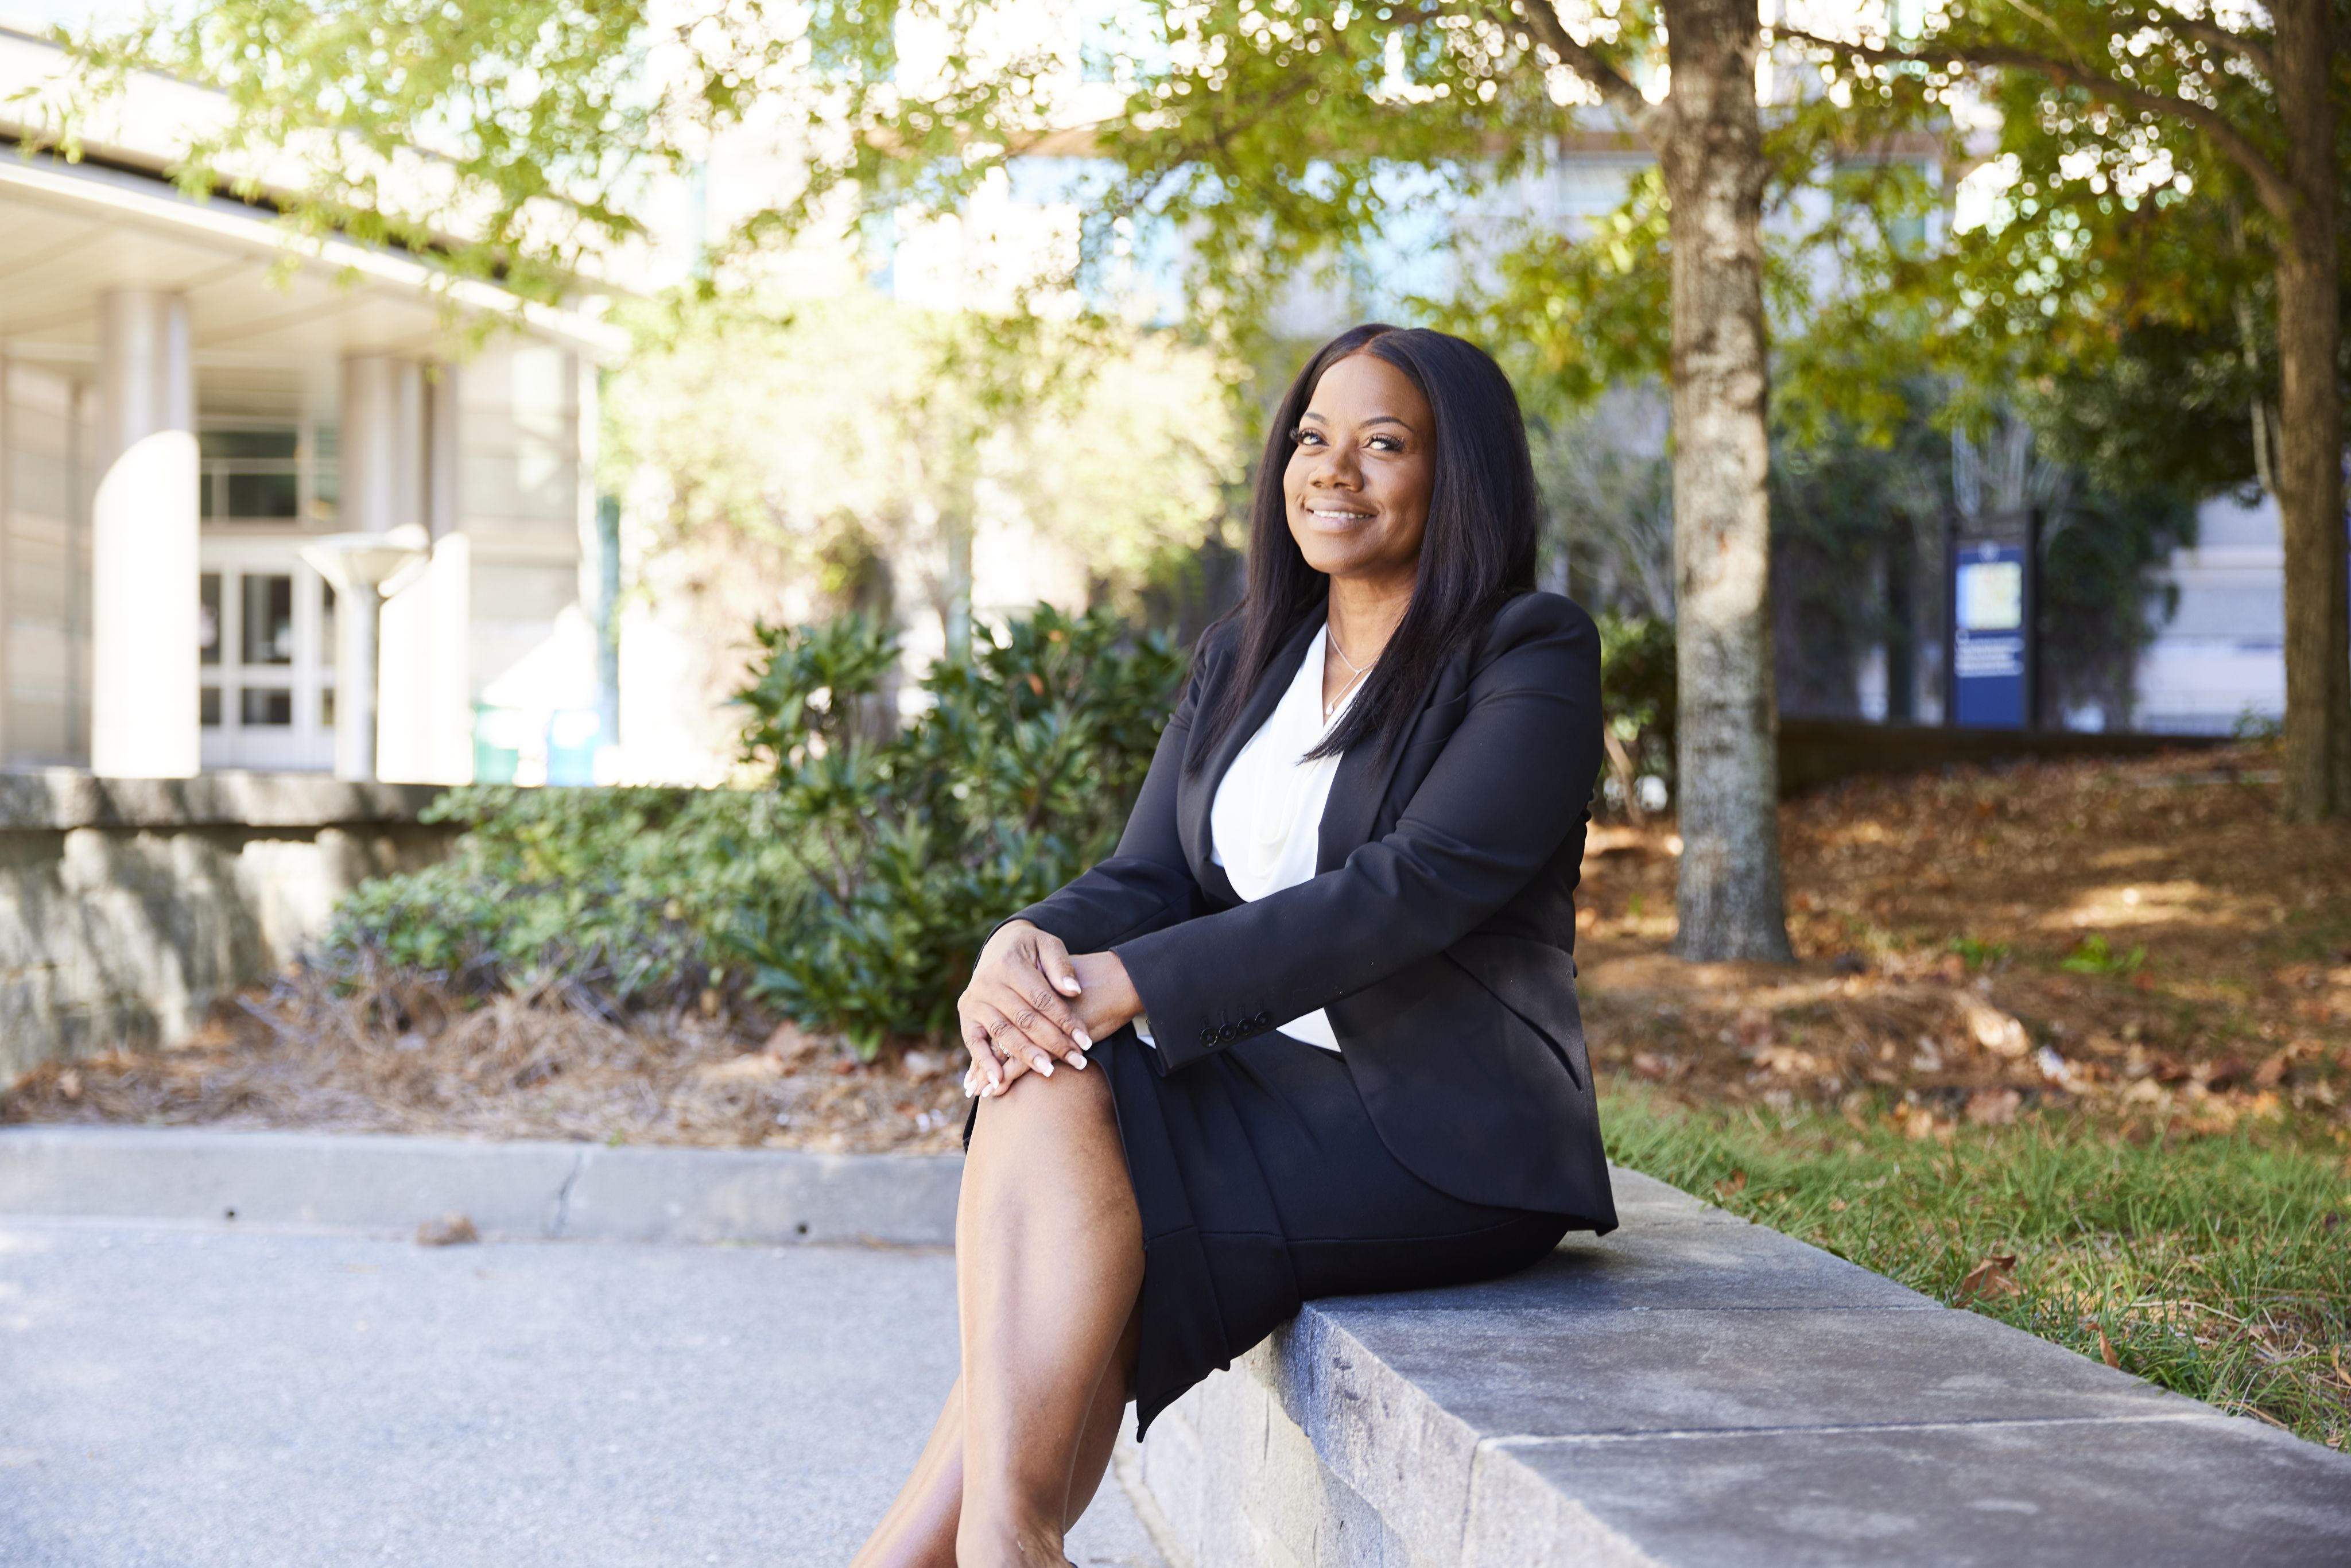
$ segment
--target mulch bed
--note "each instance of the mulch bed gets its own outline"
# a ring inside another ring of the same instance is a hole
[[[1581,989],[1594,1060],[1694,1100],[1827,1104],[1893,1120],[1921,1137],[2046,1106],[2108,1114],[2141,1139],[2227,1131],[2247,1116],[2310,1119],[2351,1141],[2351,824],[2294,829],[2279,821],[2270,758],[2252,750],[2113,763],[2078,762],[1850,781],[1788,804],[1782,820],[1795,966],[1689,964],[1669,956],[1677,849],[1670,822],[1603,824],[1592,834],[1580,919]],[[789,1025],[691,1009],[619,1017],[562,990],[465,999],[412,979],[389,978],[346,995],[300,971],[223,1006],[185,1042],[38,1068],[7,1091],[0,1121],[187,1124],[855,1151],[945,1151],[957,1146],[964,1109],[960,1052],[892,1045],[871,1063]]]
[[[1579,946],[1587,1030],[1597,1061],[1699,1100],[1876,1106],[1922,1136],[1966,1121],[1998,1124],[2040,1103],[2110,1113],[2135,1137],[2227,1131],[2246,1116],[2306,1115],[2351,1132],[2351,824],[2293,828],[2280,821],[2270,759],[2252,750],[2124,762],[2076,762],[1851,781],[1788,804],[1782,819],[1794,967],[1683,963],[1669,956],[1677,842],[1667,823],[1599,828],[1586,862]]]
[[[871,1062],[794,1027],[693,1009],[613,1017],[590,998],[559,990],[463,998],[415,979],[392,979],[344,995],[316,975],[298,972],[218,1008],[190,1039],[161,1051],[127,1051],[40,1068],[20,1079],[0,1104],[0,1122],[121,1123],[664,1144],[714,1147],[794,1147],[827,1152],[944,1152],[958,1147],[966,1107],[959,1059],[918,1048],[890,1048]]]

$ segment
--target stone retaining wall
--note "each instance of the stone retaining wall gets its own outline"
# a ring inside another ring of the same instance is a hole
[[[314,775],[218,773],[183,780],[101,779],[75,769],[0,774],[0,1086],[42,1061],[172,1039],[193,1028],[215,998],[272,974],[322,928],[335,900],[364,879],[422,866],[445,855],[457,830],[416,821],[438,787],[349,783]]]

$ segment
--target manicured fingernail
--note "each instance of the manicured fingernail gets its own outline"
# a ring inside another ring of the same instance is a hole
[[[1092,1042],[1087,1031],[1081,1027],[1071,1030],[1071,1038],[1081,1050],[1090,1049]]]
[[[1040,1054],[1032,1059],[1032,1067],[1043,1076],[1050,1077],[1054,1070],[1050,1059]]]
[[[1057,985],[1068,994],[1075,995],[1081,989],[1081,984],[1074,976],[1063,976],[1059,978]]]
[[[1074,1068],[1081,1071],[1086,1069],[1090,1064],[1088,1060],[1082,1052],[1074,1052],[1067,1059]]]

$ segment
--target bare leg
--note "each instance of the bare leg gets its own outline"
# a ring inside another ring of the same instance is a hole
[[[958,1568],[1028,1568],[1065,1563],[1061,1548],[1082,1444],[1137,1301],[1143,1268],[1140,1218],[1124,1166],[1105,1073],[1065,1069],[1050,1078],[1025,1075],[983,1109],[964,1174],[957,1220],[960,1319],[962,1327],[964,1496],[956,1543]],[[1097,1459],[1081,1490],[1089,1499],[1101,1474]]]
[[[1065,1531],[1081,1518],[1098,1490],[1107,1469],[1122,1422],[1134,1394],[1134,1378],[1140,1318],[1139,1308],[1131,1314],[1110,1364],[1103,1371],[1078,1446],[1065,1514]]]
[[[850,1568],[955,1568],[955,1542],[962,1500],[962,1383],[960,1377],[949,1394],[920,1459],[885,1516]],[[1099,1380],[1079,1444],[1064,1519],[1064,1531],[1076,1525],[1100,1487],[1130,1399],[1137,1321],[1132,1315],[1119,1349]]]
[[[951,1390],[916,1468],[851,1568],[950,1568],[1036,1562],[1061,1563],[1060,1536],[1082,1513],[1102,1481],[1130,1395],[1137,1339],[1134,1302],[1141,1278],[1140,1228],[1104,1081],[1098,1071],[1063,1070],[1049,1081],[1026,1075],[981,1113],[989,1134],[975,1133],[958,1215],[958,1264],[965,1374]],[[988,1478],[972,1511],[975,1534],[958,1552],[967,1457],[975,1444],[967,1428],[974,1368],[984,1368],[982,1400],[993,1396],[997,1468],[970,1471]],[[1113,1306],[1118,1313],[1107,1336],[1083,1332]],[[1108,1264],[1105,1278],[1088,1266],[1090,1259]],[[1108,1168],[1100,1164],[1106,1135]]]

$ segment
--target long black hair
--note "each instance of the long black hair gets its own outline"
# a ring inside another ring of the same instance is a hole
[[[1437,331],[1371,323],[1353,328],[1320,348],[1295,379],[1275,413],[1257,474],[1251,510],[1245,597],[1226,618],[1240,624],[1236,672],[1202,726],[1202,741],[1192,752],[1196,767],[1236,723],[1280,647],[1306,617],[1323,612],[1330,579],[1308,566],[1289,528],[1284,477],[1301,420],[1322,375],[1334,362],[1367,351],[1406,375],[1427,402],[1435,420],[1433,484],[1415,588],[1405,614],[1340,725],[1309,756],[1332,755],[1373,741],[1383,753],[1402,741],[1447,653],[1483,624],[1504,601],[1534,586],[1540,506],[1522,415],[1510,382],[1489,354],[1464,340]]]

